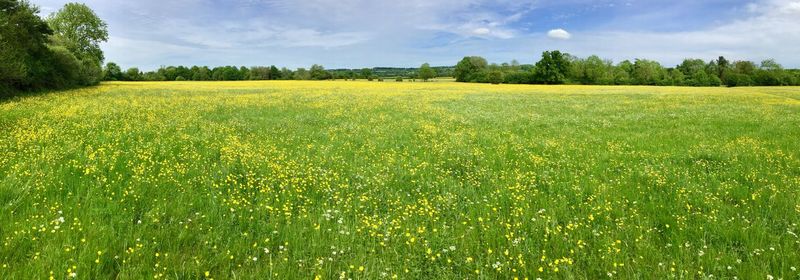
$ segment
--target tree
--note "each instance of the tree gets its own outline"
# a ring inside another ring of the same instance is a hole
[[[126,70],[123,76],[124,76],[124,80],[131,81],[138,81],[142,79],[140,70],[137,67],[133,67]]]
[[[572,62],[573,76],[571,79],[582,84],[595,85],[602,84],[604,85],[613,84],[614,81],[613,68],[611,61],[603,60],[599,57],[593,54],[584,60],[577,59]]]
[[[255,66],[257,67],[251,67],[250,70],[250,80],[270,80],[270,69],[267,67]]]
[[[499,70],[492,70],[487,73],[486,78],[489,83],[494,84],[499,84],[503,82],[504,81],[503,77],[503,73]]]
[[[420,66],[418,77],[424,81],[428,81],[430,79],[435,77],[436,73],[434,69],[432,69],[428,63],[425,63]]]
[[[657,62],[649,60],[643,59],[636,59],[633,67],[633,71],[632,76],[634,83],[641,85],[657,85],[663,78],[665,74],[663,67]]]
[[[107,41],[108,37],[107,25],[90,8],[83,4],[75,3],[68,3],[61,9],[48,17],[47,22],[53,31],[52,42],[56,45],[63,46],[72,52],[81,63],[81,74],[80,81],[82,85],[90,85],[97,84],[102,78],[103,73],[101,65],[104,59],[103,53],[99,46],[100,43]]]
[[[123,80],[121,67],[119,67],[116,63],[111,62],[107,63],[103,71],[103,79],[107,81],[116,81]]]
[[[308,80],[310,79],[310,75],[308,71],[304,68],[298,68],[294,73],[294,79],[297,80]]]
[[[368,79],[372,78],[372,69],[368,68],[363,68],[361,71],[361,77]]]
[[[50,75],[51,68],[46,64],[48,60],[53,59],[51,50],[46,45],[49,36],[52,32],[46,23],[37,14],[40,10],[26,1],[0,0],[0,97],[5,93],[10,93],[10,89],[6,91],[3,87],[10,87],[21,91],[43,85]]]
[[[719,56],[719,57],[716,62],[718,69],[717,75],[721,78],[719,79],[724,79],[724,76],[729,69],[730,71],[731,66],[730,62],[723,56]]]
[[[619,85],[628,85],[632,84],[631,75],[633,71],[633,64],[628,60],[624,60],[618,64],[614,71],[614,84]]]
[[[749,61],[736,61],[734,64],[733,70],[738,73],[746,75],[751,76],[755,73],[758,67],[753,62]]]
[[[195,81],[207,81],[212,79],[212,70],[205,66],[201,67],[193,67],[192,70],[192,74],[191,79]]]
[[[326,80],[331,78],[331,74],[329,72],[325,71],[324,67],[320,65],[314,64],[310,69],[309,73],[311,81],[312,80]]]
[[[269,79],[272,80],[278,80],[282,78],[282,73],[276,66],[272,65],[269,69]]]
[[[107,24],[96,15],[90,8],[83,4],[77,3],[68,3],[61,9],[48,17],[47,22],[54,32],[54,35],[65,41],[66,47],[80,58],[87,56],[94,58],[101,63],[104,59],[103,53],[99,46],[100,43],[107,41],[108,37]]]
[[[456,81],[461,82],[476,82],[478,79],[477,74],[484,70],[488,66],[488,62],[484,58],[477,56],[471,56],[469,57],[465,57],[456,65],[454,70],[454,74]]]
[[[567,59],[567,55],[556,50],[557,51],[546,51],[542,53],[541,60],[536,63],[536,73],[538,81],[545,84],[562,84],[566,82],[567,75],[570,69],[570,63]]]

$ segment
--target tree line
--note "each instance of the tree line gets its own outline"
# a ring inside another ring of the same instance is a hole
[[[10,96],[13,92],[33,90],[59,89],[98,84],[103,77],[101,64],[105,57],[98,44],[108,39],[107,25],[89,8],[83,4],[69,3],[43,20],[38,14],[40,9],[26,1],[14,0],[0,0],[0,54],[0,98]]]
[[[580,58],[556,50],[543,52],[539,61],[532,65],[521,65],[517,62],[499,64],[489,64],[486,59],[478,56],[465,57],[455,66],[454,77],[460,82],[523,84],[572,84],[595,85],[646,85],[669,86],[783,86],[800,85],[800,69],[785,69],[773,59],[764,60],[759,64],[744,60],[732,62],[722,56],[717,59],[706,62],[700,59],[685,59],[681,64],[671,68],[665,67],[655,61],[643,59],[627,60],[615,64],[610,60],[593,55],[586,58]]]
[[[425,80],[444,76],[451,77],[454,67],[433,67],[426,63],[418,68],[397,68],[383,67],[356,69],[339,69],[327,70],[323,66],[315,64],[308,68],[289,69],[285,67],[279,68],[275,66],[255,66],[251,67],[237,66],[225,66],[211,68],[207,66],[164,66],[154,71],[141,72],[137,66],[123,70],[117,63],[109,62],[103,67],[103,79],[107,81],[227,81],[250,80],[323,80],[340,79],[349,80],[354,79],[381,80],[388,78],[392,78],[399,81],[420,79]]]

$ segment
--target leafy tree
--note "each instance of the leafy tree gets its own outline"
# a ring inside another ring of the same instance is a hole
[[[733,70],[738,73],[750,76],[754,75],[758,67],[753,62],[749,61],[738,61],[734,63],[734,65]]]
[[[731,67],[731,63],[723,56],[719,56],[719,57],[716,62],[718,69],[717,76],[721,79],[723,79],[725,74],[729,71]]]
[[[267,67],[255,66],[257,67],[251,67],[250,70],[250,80],[270,80],[270,69]]]
[[[500,70],[492,70],[487,73],[486,78],[489,83],[494,84],[499,84],[503,82],[504,81],[503,74]]]
[[[311,81],[312,80],[326,80],[331,78],[331,74],[329,72],[325,71],[324,67],[320,65],[314,64],[310,69],[310,73],[309,73]]]
[[[536,73],[538,82],[546,84],[562,84],[566,82],[567,75],[570,69],[570,63],[567,57],[567,55],[556,50],[557,51],[546,51],[542,53],[541,60],[536,63]]]
[[[281,69],[281,76],[280,74],[281,79],[287,80],[291,80],[294,79],[294,72],[291,70],[285,67],[284,67],[282,68]]]
[[[282,78],[282,73],[276,66],[272,65],[269,69],[269,79],[272,80],[278,80]]]
[[[99,46],[100,43],[107,41],[108,37],[107,25],[90,8],[83,4],[75,3],[68,3],[61,9],[48,17],[47,22],[53,31],[53,36],[52,40],[54,44],[63,46],[72,52],[81,63],[81,72],[80,82],[84,85],[92,85],[98,83],[102,78],[103,73],[101,64],[104,59],[103,53]]]
[[[212,70],[205,66],[201,67],[193,67],[192,70],[192,77],[191,79],[195,81],[207,81],[212,79]]]
[[[107,81],[116,81],[123,80],[121,67],[119,67],[116,63],[110,62],[106,64],[106,66],[103,71],[103,79]]]
[[[142,75],[139,69],[135,67],[134,67],[127,69],[124,74],[124,79],[130,81],[138,81],[142,79],[141,75]]]
[[[363,68],[361,71],[361,77],[368,79],[372,78],[373,74],[372,69],[368,68]]]
[[[657,62],[649,60],[643,59],[636,59],[633,66],[633,70],[632,77],[635,84],[644,85],[656,85],[663,79],[664,75],[664,70],[662,66]]]
[[[472,56],[468,57],[465,57],[456,65],[454,70],[454,74],[456,81],[463,82],[475,82],[479,80],[479,79],[476,75],[484,70],[488,66],[488,62],[484,58],[477,56]]]
[[[61,9],[48,17],[47,21],[54,32],[54,35],[65,41],[65,46],[80,58],[87,56],[92,57],[101,62],[105,59],[102,51],[99,46],[100,43],[107,41],[108,37],[107,24],[96,15],[88,6],[78,3],[68,3]]]
[[[46,45],[49,36],[52,32],[46,23],[37,14],[40,10],[26,1],[6,0],[0,0],[0,97],[11,90],[5,90],[1,87],[6,86],[20,90],[24,90],[40,86],[45,83],[48,78],[50,69],[46,64],[53,54]]]
[[[425,64],[422,64],[419,70],[419,75],[418,73],[419,78],[423,80],[423,81],[427,81],[432,78],[436,77],[436,73],[434,69],[432,69],[428,63],[423,63]]]
[[[633,64],[628,60],[624,60],[618,64],[614,71],[614,84],[619,85],[628,85],[632,84],[631,75],[633,71]]]
[[[294,79],[297,80],[310,80],[310,73],[304,68],[299,68],[295,71],[294,75]]]
[[[80,82],[81,76],[80,72],[82,68],[81,63],[75,56],[75,55],[63,46],[49,46],[50,54],[47,62],[53,75],[42,84],[40,86],[47,88],[54,88],[54,89],[78,86]]]
[[[573,75],[572,80],[585,84],[589,84],[596,85],[600,84],[604,85],[613,84],[614,78],[613,67],[611,61],[603,60],[599,57],[593,54],[584,60],[577,59],[572,62]]]

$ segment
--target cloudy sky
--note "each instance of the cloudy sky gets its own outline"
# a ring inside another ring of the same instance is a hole
[[[417,66],[425,62],[435,65],[453,65],[464,55],[482,55],[492,62],[504,62],[516,59],[522,63],[534,63],[543,50],[558,49],[579,56],[595,54],[618,61],[640,57],[654,59],[672,67],[686,57],[709,59],[722,55],[734,60],[745,59],[758,61],[772,57],[788,67],[800,67],[800,0],[624,0],[564,0],[558,1],[494,0],[200,0],[32,0],[45,16],[71,1],[82,1],[96,11],[109,24],[110,38],[103,46],[108,61],[114,61],[125,67],[137,66],[149,71],[163,65],[275,65],[296,68],[318,63],[330,68],[354,68],[380,66]]]

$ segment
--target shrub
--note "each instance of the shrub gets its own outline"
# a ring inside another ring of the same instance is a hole
[[[504,82],[510,84],[531,84],[535,83],[535,74],[530,71],[522,71],[518,72],[514,72],[508,73],[504,75]]]

